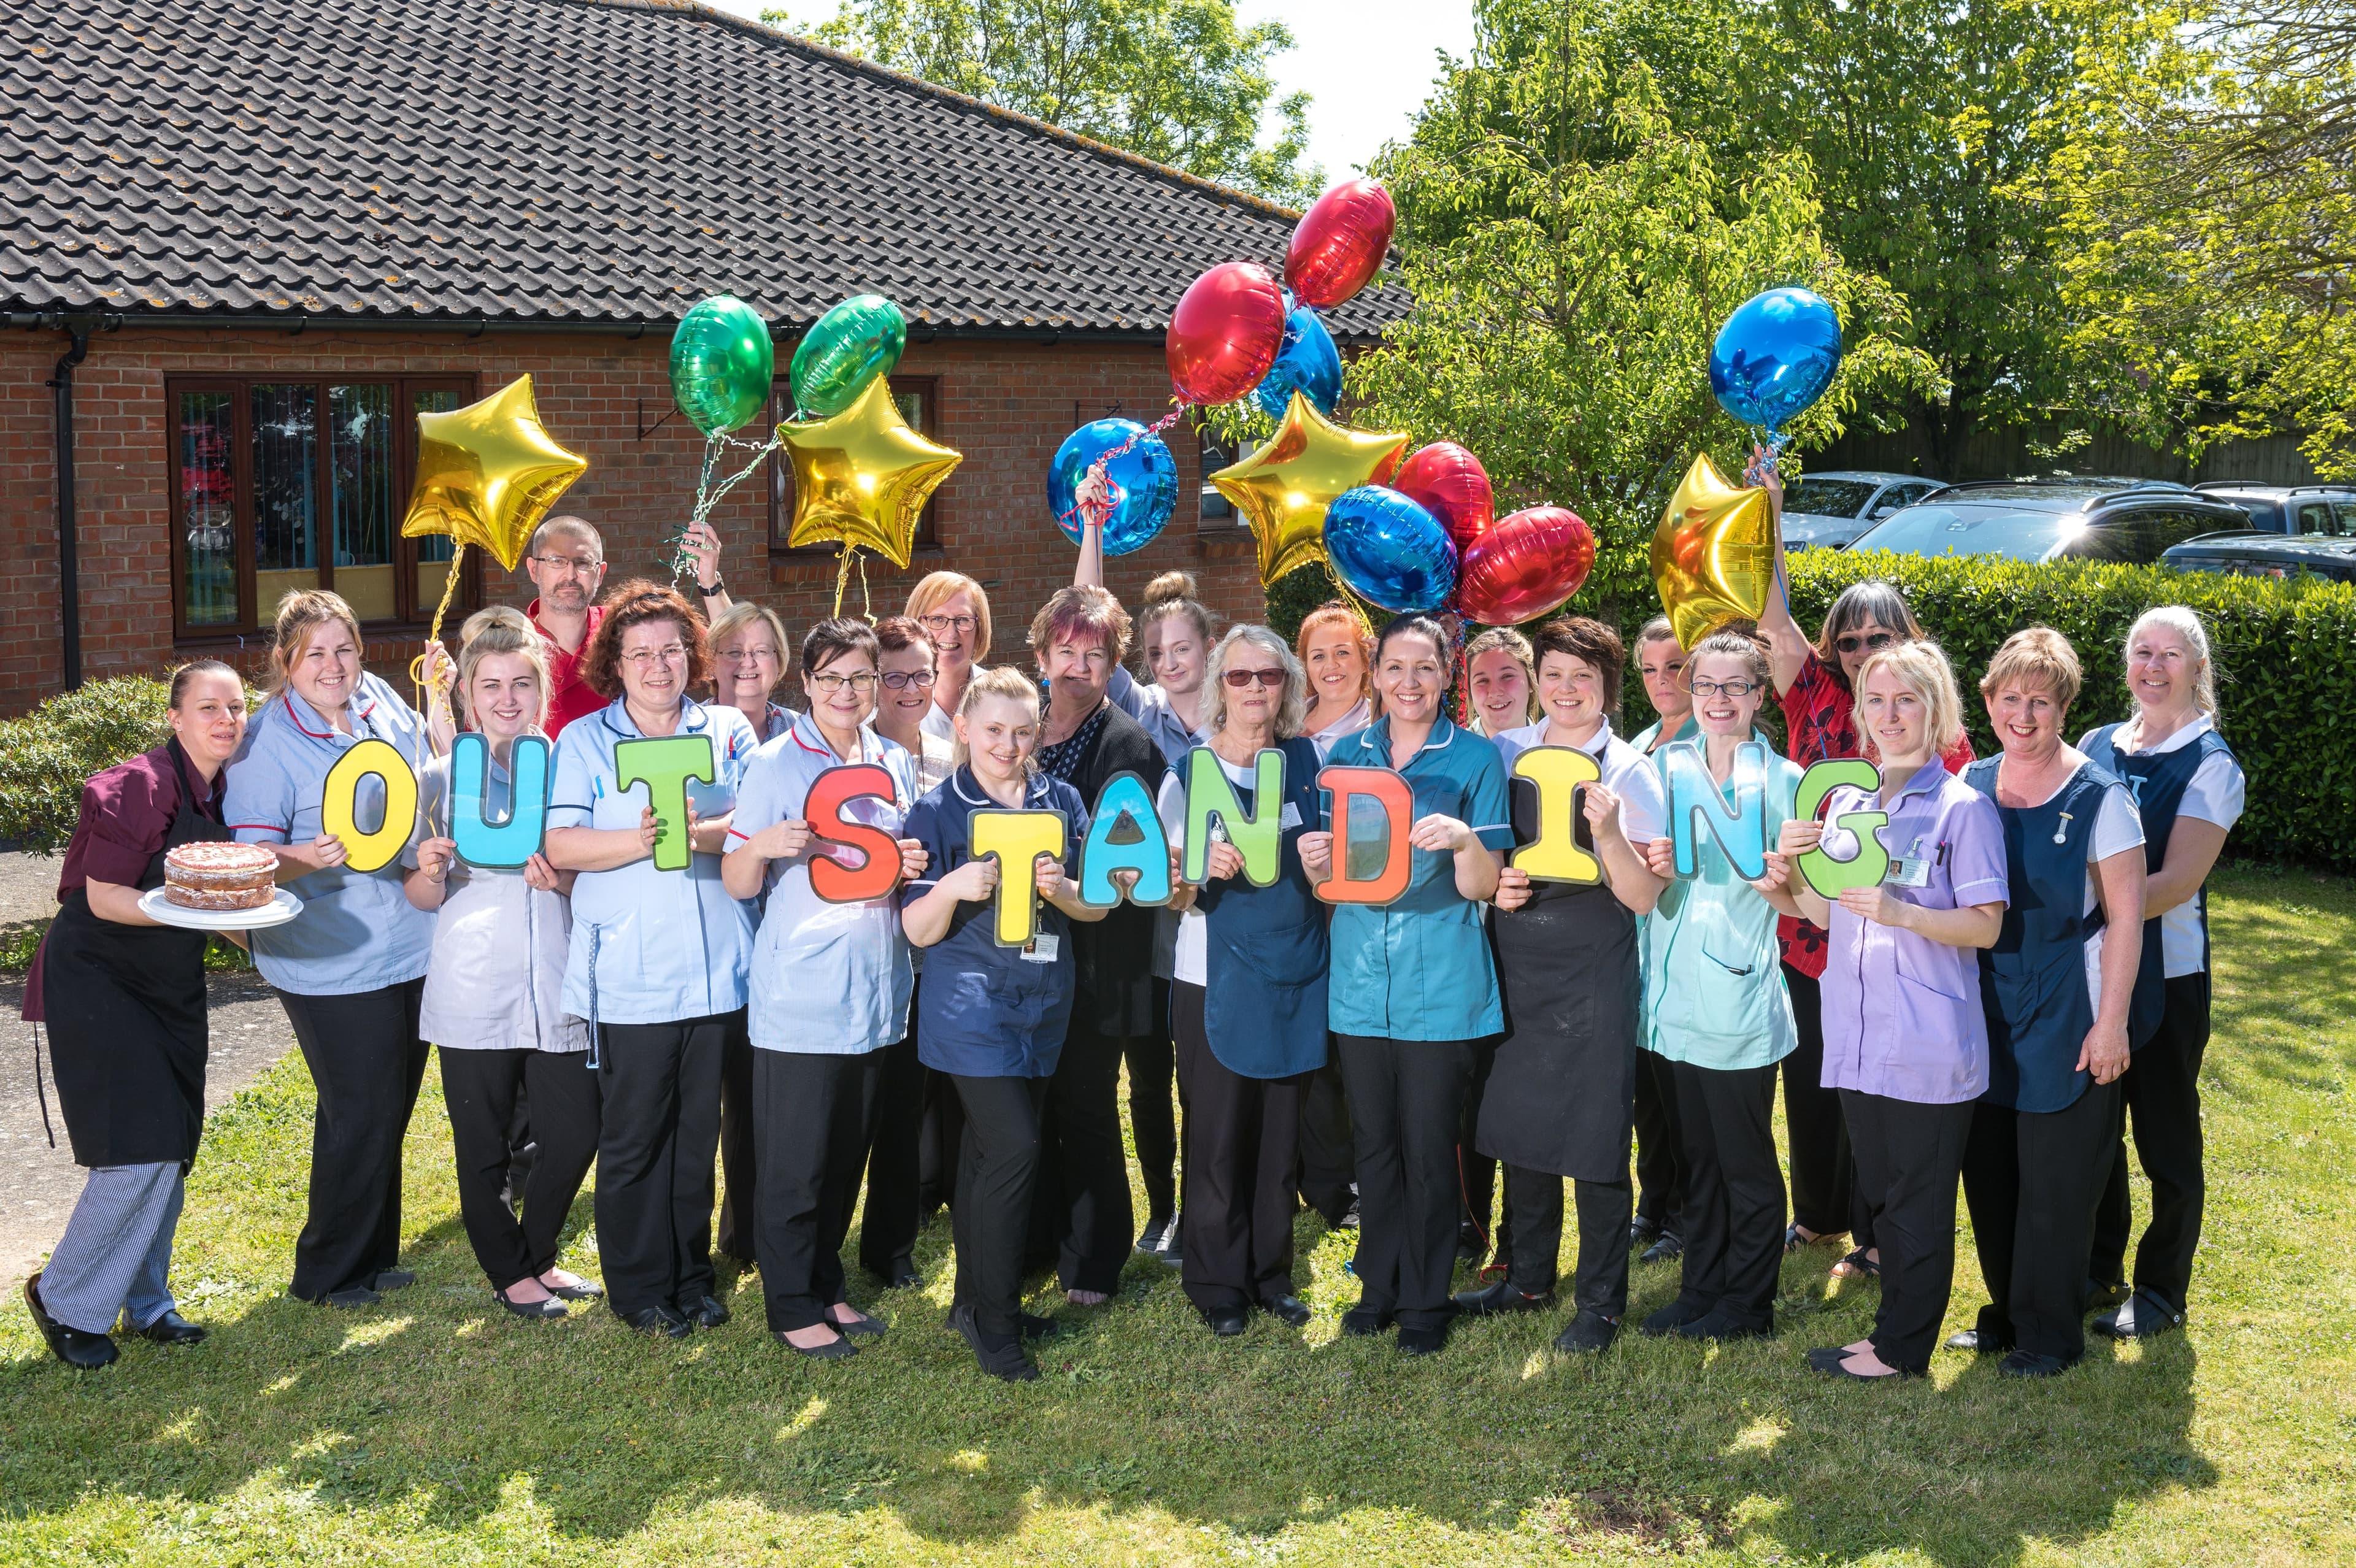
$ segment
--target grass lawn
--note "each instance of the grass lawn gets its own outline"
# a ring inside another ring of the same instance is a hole
[[[1823,1250],[1788,1261],[1777,1340],[1711,1349],[1628,1338],[1598,1362],[1554,1355],[1555,1317],[1464,1327],[1439,1359],[1404,1363],[1387,1341],[1339,1341],[1348,1244],[1303,1217],[1300,1278],[1319,1316],[1304,1334],[1260,1318],[1241,1340],[1213,1341],[1161,1264],[1136,1260],[1110,1307],[1064,1317],[1040,1383],[1014,1389],[982,1379],[944,1321],[949,1283],[945,1222],[925,1239],[925,1288],[864,1296],[894,1331],[853,1364],[810,1364],[766,1339],[755,1279],[736,1288],[732,1325],[678,1345],[629,1336],[600,1307],[554,1326],[512,1320],[491,1304],[457,1222],[444,1120],[430,1086],[408,1149],[411,1290],[359,1314],[313,1308],[283,1295],[305,1192],[311,1091],[294,1057],[215,1116],[194,1177],[175,1274],[186,1311],[217,1329],[209,1345],[170,1353],[134,1340],[111,1372],[80,1376],[47,1359],[20,1300],[0,1309],[0,1562],[30,1563],[1277,1563],[1298,1564],[1568,1562],[2273,1564],[2356,1562],[2355,1126],[2346,1111],[2356,1042],[2356,884],[2244,868],[2217,879],[2218,1024],[2205,1074],[2211,1196],[2189,1332],[2123,1350],[2100,1340],[2085,1365],[2045,1385],[2012,1385],[1967,1355],[1942,1351],[1927,1384],[1837,1385],[1807,1371],[1802,1351],[1863,1333],[1874,1289],[1828,1286]],[[1675,1294],[1672,1264],[1637,1270],[1636,1316]],[[1981,1296],[1966,1241],[1948,1327],[1965,1325]],[[569,1263],[595,1274],[584,1197]]]

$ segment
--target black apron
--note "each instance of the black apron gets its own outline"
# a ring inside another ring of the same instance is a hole
[[[208,1039],[203,957],[209,933],[172,927],[132,926],[105,920],[91,912],[83,889],[69,892],[42,944],[44,997],[54,1074],[76,1164],[88,1168],[190,1162],[196,1151],[203,1122]],[[179,776],[180,796],[174,822],[137,886],[143,891],[164,884],[166,853],[183,842],[228,840],[230,830],[198,809],[196,781],[177,740],[166,746]]]
[[[1608,887],[1534,881],[1532,900],[1516,912],[1492,911],[1490,923],[1505,1024],[1482,1097],[1475,1143],[1480,1153],[1518,1167],[1592,1181],[1625,1181],[1629,1171],[1641,991],[1637,921]],[[1535,791],[1518,779],[1512,787],[1517,843],[1536,837]],[[1574,818],[1578,844],[1593,852],[1589,827],[1582,816]]]

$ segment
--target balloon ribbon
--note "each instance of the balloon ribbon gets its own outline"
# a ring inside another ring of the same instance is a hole
[[[696,496],[689,520],[669,541],[671,549],[671,581],[675,587],[695,563],[686,545],[690,537],[707,522],[709,516],[727,493],[750,475],[783,443],[774,432],[766,443],[733,440],[725,432],[715,430],[708,433]],[[734,447],[750,453],[744,466],[714,485],[713,477],[723,452]]]
[[[460,581],[460,567],[466,546],[465,540],[456,540],[447,568],[444,591],[432,619],[424,650],[411,662],[410,675],[426,720],[412,745],[412,770],[422,778],[424,769],[423,751],[426,731],[437,714],[450,714],[447,691],[429,680],[429,661],[440,646],[441,628]],[[429,817],[429,837],[434,825]]]

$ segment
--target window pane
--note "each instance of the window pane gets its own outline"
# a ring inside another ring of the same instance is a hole
[[[257,594],[257,614],[263,624],[271,622],[280,597],[288,591],[317,587],[319,560],[315,528],[316,515],[318,390],[305,383],[256,383],[250,388]]]
[[[336,587],[363,622],[392,619],[396,613],[392,542],[393,430],[391,421],[391,389],[386,385],[332,385],[328,390],[334,511]]]
[[[189,626],[232,625],[239,620],[234,536],[233,392],[225,389],[181,392],[178,404],[181,512],[185,532],[185,578],[181,585],[186,621]]]
[[[440,603],[448,581],[448,570],[455,541],[447,535],[428,535],[414,539],[416,553],[414,604],[417,619],[429,619],[434,607]],[[410,398],[412,422],[417,413],[451,411],[463,405],[464,395],[455,389],[414,390]]]

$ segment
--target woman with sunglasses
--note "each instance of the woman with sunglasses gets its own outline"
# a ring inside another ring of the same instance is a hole
[[[1854,1161],[1839,1101],[1820,1081],[1824,1047],[1821,982],[1826,961],[1826,933],[1808,923],[1786,917],[1778,928],[1800,1044],[1784,1067],[1783,1087],[1790,1147],[1794,1216],[1784,1244],[1792,1251],[1848,1232],[1852,1248],[1832,1270],[1841,1277],[1877,1275],[1879,1267],[1870,1208],[1857,1201]],[[1774,686],[1785,717],[1789,759],[1804,770],[1820,760],[1862,756],[1874,761],[1869,744],[1861,741],[1854,712],[1856,681],[1866,660],[1883,649],[1923,640],[1924,634],[1896,586],[1877,579],[1852,584],[1835,600],[1813,641],[1804,635],[1792,616],[1779,536],[1778,571],[1758,629],[1767,643]],[[1948,772],[1958,774],[1974,760],[1969,740],[1960,732],[1939,754]],[[1781,520],[1783,481],[1770,470],[1761,479]]]

